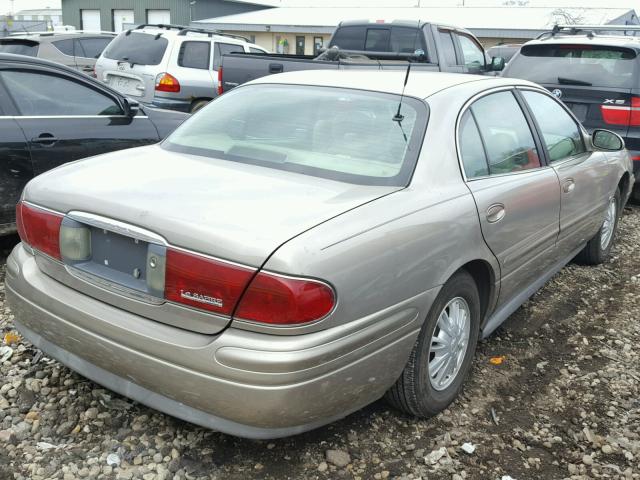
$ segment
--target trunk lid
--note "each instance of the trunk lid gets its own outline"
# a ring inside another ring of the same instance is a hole
[[[151,255],[163,256],[161,236],[171,246],[233,262],[255,272],[280,245],[297,235],[351,209],[397,190],[401,187],[355,185],[262,167],[166,151],[159,144],[100,156],[59,167],[32,180],[25,189],[24,198],[26,202],[68,215],[62,225],[91,225],[91,259],[87,262],[68,261],[63,254],[66,270],[40,260],[40,268],[69,286],[103,301],[158,321],[205,333],[217,333],[231,321],[227,313],[196,311],[187,307],[200,307],[196,302],[212,300],[201,296],[209,293],[185,291],[190,300],[180,305],[164,301],[162,290],[150,288],[149,260]],[[94,218],[111,220],[118,228],[106,227]]]
[[[124,95],[132,97],[139,101],[149,103],[154,99],[156,78],[160,73],[165,72],[171,48],[170,38],[165,38],[166,33],[159,31],[132,31],[128,33],[122,33],[106,48],[96,65],[96,75],[100,80]]]

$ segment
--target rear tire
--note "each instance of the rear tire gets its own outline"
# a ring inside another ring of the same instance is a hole
[[[630,198],[631,202],[635,204],[640,204],[640,183],[636,183],[635,186],[632,186],[632,192]]]
[[[209,103],[209,100],[197,100],[192,103],[190,108],[189,113],[193,114],[205,106]]]
[[[581,263],[589,265],[597,265],[606,262],[610,255],[611,250],[615,240],[620,212],[621,197],[618,189],[615,195],[611,198],[606,210],[603,224],[596,235],[592,238],[578,255],[577,260]]]
[[[395,407],[409,414],[419,417],[431,417],[445,409],[457,396],[471,367],[478,339],[481,309],[478,289],[472,276],[463,269],[447,281],[436,298],[428,314],[401,376],[385,395],[388,402]],[[467,335],[463,353],[460,346],[464,337],[446,333],[452,325],[446,320],[456,318],[456,304],[459,307],[457,311],[467,310],[467,322],[458,321],[452,323],[459,326],[465,322]],[[441,366],[447,353],[454,363],[450,375],[445,375],[449,364]],[[447,339],[453,340],[446,346]]]

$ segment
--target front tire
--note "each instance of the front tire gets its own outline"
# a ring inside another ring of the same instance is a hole
[[[620,212],[621,197],[618,189],[615,195],[611,198],[607,206],[603,223],[597,234],[590,240],[578,256],[578,262],[589,265],[595,265],[603,263],[607,261],[610,255],[611,250],[615,240]]]
[[[445,409],[457,396],[471,367],[478,339],[480,320],[480,303],[478,289],[472,276],[465,271],[459,271],[442,288],[431,308],[401,376],[385,395],[386,399],[395,407],[409,414],[419,417],[431,417]]]

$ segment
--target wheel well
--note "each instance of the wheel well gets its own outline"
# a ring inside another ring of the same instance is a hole
[[[483,324],[494,294],[495,276],[491,267],[488,263],[482,260],[474,260],[462,266],[460,270],[465,270],[473,277],[478,289],[480,300],[482,325]]]
[[[621,178],[618,185],[618,188],[620,192],[621,197],[624,199],[625,194],[629,191],[628,190],[630,182],[630,177],[628,172],[625,172],[623,176]]]

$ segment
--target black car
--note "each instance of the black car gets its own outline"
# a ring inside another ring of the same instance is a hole
[[[0,207],[0,234],[15,232],[15,207],[24,186],[33,177],[64,163],[94,155],[158,142],[176,128],[188,115],[180,113],[140,106],[113,90],[73,69],[44,60],[24,56],[0,53]]]
[[[532,41],[526,43],[507,65],[502,76],[531,80],[542,85],[564,101],[589,131],[599,128],[605,128],[614,131],[623,137],[634,163],[636,182],[633,195],[634,200],[640,201],[640,35],[640,26],[606,26],[601,27],[579,26],[558,27]]]

